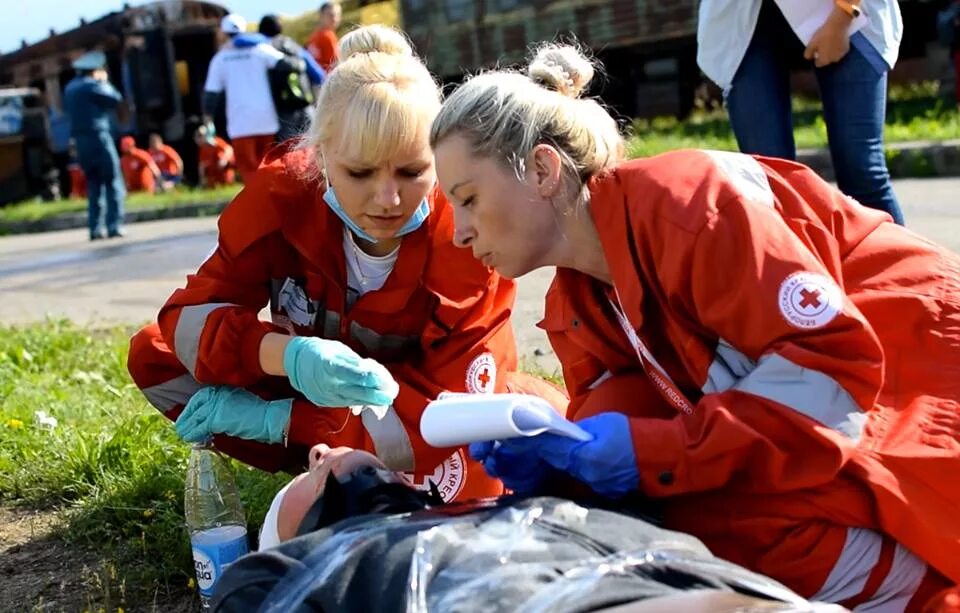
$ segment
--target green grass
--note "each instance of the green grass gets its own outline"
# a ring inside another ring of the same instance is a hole
[[[122,328],[88,331],[63,320],[22,327],[0,327],[0,475],[0,504],[60,510],[64,517],[59,537],[98,554],[117,575],[110,580],[116,585],[125,585],[126,605],[138,609],[158,596],[161,600],[186,597],[193,572],[183,513],[183,480],[189,448],[177,438],[169,422],[148,405],[131,381],[125,367],[129,330]],[[234,464],[251,534],[258,529],[272,496],[289,477],[270,475]],[[53,430],[36,422],[37,410],[57,418],[59,423]]]
[[[960,138],[960,114],[954,101],[937,96],[938,83],[921,83],[903,87],[895,87],[890,90],[885,131],[886,143],[926,140],[940,141]],[[737,144],[724,110],[700,108],[683,122],[671,117],[661,117],[650,120],[640,119],[633,122],[631,136],[627,142],[629,157],[647,156],[680,148],[704,148],[737,151]],[[795,98],[793,102],[795,140],[798,148],[823,148],[827,146],[827,133],[819,101]]]
[[[179,187],[174,191],[158,194],[135,193],[128,196],[125,202],[126,210],[132,210],[169,207],[182,204],[198,204],[228,201],[243,187],[238,184],[229,186],[222,186],[208,190]],[[51,202],[44,202],[38,199],[32,199],[0,208],[0,224],[23,221],[32,221],[72,213],[81,213],[86,211],[88,202],[84,199],[70,199]]]

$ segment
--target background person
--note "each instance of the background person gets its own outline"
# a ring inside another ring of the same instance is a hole
[[[216,445],[235,457],[266,470],[299,470],[309,448],[320,442],[374,452],[390,469],[406,471],[421,488],[432,478],[448,500],[499,494],[503,487],[469,460],[462,449],[430,447],[419,434],[419,421],[426,404],[443,391],[538,393],[563,412],[567,398],[551,384],[517,372],[517,353],[510,315],[517,289],[452,245],[453,213],[435,184],[434,159],[428,143],[429,126],[440,105],[440,89],[401,33],[373,25],[353,32],[342,40],[343,59],[322,88],[311,129],[302,148],[277,148],[220,217],[218,247],[183,288],[175,292],[160,311],[157,325],[149,326],[132,338],[128,366],[134,381],[155,407],[177,423],[180,434],[205,438],[217,432]],[[369,410],[353,415],[347,406],[388,405],[382,419]],[[199,393],[203,410],[178,419],[185,404]],[[260,321],[257,314],[269,303],[272,321]]]
[[[340,59],[339,45],[336,30],[340,25],[342,17],[342,10],[340,2],[326,1],[321,3],[318,11],[319,15],[318,25],[307,41],[307,49],[326,72],[331,71]]]
[[[245,34],[247,22],[240,15],[228,14],[221,20],[221,31],[229,40],[211,59],[204,88],[203,106],[204,122],[211,125],[222,96],[226,99],[226,130],[234,150],[236,167],[244,181],[249,180],[272,145],[279,128],[277,113],[272,98],[268,72],[284,60],[283,54],[274,48],[257,33]]]
[[[716,555],[775,578],[809,599],[916,611],[937,591],[960,580],[960,490],[947,477],[960,469],[960,258],[891,222],[888,215],[858,205],[801,164],[735,153],[688,150],[623,162],[622,141],[612,117],[594,101],[576,98],[593,76],[593,66],[572,47],[547,46],[532,60],[527,73],[489,72],[469,80],[447,99],[432,128],[439,180],[455,209],[456,242],[508,278],[545,266],[557,266],[557,276],[546,298],[543,323],[563,368],[572,417],[595,438],[586,444],[552,435],[477,445],[471,453],[515,492],[534,492],[557,473],[569,474],[601,495],[615,497],[637,492],[664,502],[666,525],[701,538]]]
[[[885,211],[900,225],[905,222],[887,170],[883,137],[887,90],[887,75],[896,62],[903,28],[897,0],[837,0],[826,22],[815,32],[803,52],[803,58],[812,63],[819,87],[833,166],[839,188],[862,204]],[[705,74],[723,89],[732,128],[742,152],[795,160],[796,156],[791,105],[790,69],[799,59],[803,46],[774,0],[705,0],[700,3],[698,26],[698,63]],[[855,14],[863,12],[867,25],[851,36],[849,30]]]
[[[111,116],[122,98],[119,92],[110,84],[106,70],[106,57],[101,51],[92,51],[78,58],[72,65],[77,74],[67,85],[64,91],[64,109],[69,118],[78,161],[85,177],[88,201],[88,227],[90,240],[123,236],[123,206],[125,194],[118,156],[111,131]]]
[[[194,133],[194,142],[198,148],[198,175],[201,187],[212,188],[223,185],[229,185],[235,183],[235,160],[233,147],[222,138],[208,133],[207,125],[200,125]]]
[[[131,136],[123,136],[120,141],[121,158],[120,162],[127,192],[138,192],[155,193],[161,178],[161,173],[150,153],[136,146],[135,139]]]
[[[309,125],[312,107],[326,74],[310,53],[290,38],[282,34],[282,25],[277,15],[267,14],[261,20],[258,27],[258,32],[269,39],[271,45],[280,51],[288,58],[297,61],[297,70],[292,72],[284,71],[271,71],[270,76],[272,92],[280,126],[276,139],[281,142],[301,135]]]
[[[184,168],[182,159],[173,147],[165,144],[161,136],[155,132],[149,135],[149,154],[160,171],[160,177],[164,190],[171,189],[182,181]]]

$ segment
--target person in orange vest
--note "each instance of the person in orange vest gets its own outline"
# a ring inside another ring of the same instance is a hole
[[[338,39],[336,31],[340,24],[342,16],[342,9],[339,2],[326,1],[321,3],[318,11],[319,15],[319,23],[307,41],[306,49],[315,59],[325,72],[329,73],[339,60],[339,54]]]
[[[541,322],[560,360],[571,401],[568,415],[594,438],[586,442],[550,435],[474,444],[470,454],[513,490],[530,495],[559,486],[558,472],[608,498],[637,493],[663,502],[666,526],[699,537],[716,555],[775,578],[807,598],[874,610],[917,611],[936,593],[960,579],[960,257],[894,224],[890,215],[863,207],[798,163],[737,153],[688,150],[623,162],[624,143],[611,116],[594,100],[578,99],[595,69],[573,46],[548,45],[539,51],[525,73],[494,70],[470,79],[447,98],[431,129],[439,181],[454,209],[456,243],[505,277],[513,278],[545,265],[558,267]]]
[[[224,185],[234,184],[235,180],[235,165],[233,147],[220,137],[211,134],[206,125],[200,125],[194,133],[194,141],[198,148],[199,178],[201,186],[209,188]]]
[[[220,216],[218,247],[161,309],[157,322],[132,337],[128,365],[132,378],[154,407],[176,422],[177,432],[187,441],[213,439],[218,449],[264,470],[300,472],[309,449],[318,444],[349,447],[374,453],[392,470],[407,472],[411,482],[424,489],[433,482],[447,501],[500,494],[503,486],[467,457],[464,448],[432,448],[421,437],[418,421],[427,403],[443,391],[486,393],[511,391],[541,395],[563,414],[567,401],[565,394],[548,382],[517,372],[517,352],[510,316],[517,288],[453,246],[453,212],[436,185],[433,156],[427,141],[430,122],[440,106],[440,90],[401,32],[380,25],[356,30],[343,39],[344,59],[324,83],[305,146],[285,145],[274,150]],[[271,321],[261,321],[257,314],[269,304]]]
[[[78,162],[73,161],[68,164],[67,168],[70,179],[70,198],[83,199],[87,199],[87,187],[86,178]]]
[[[68,173],[70,185],[69,198],[87,199],[87,184],[86,177],[80,165],[77,160],[77,152],[75,142],[71,139],[68,146],[68,160],[66,168]]]
[[[120,163],[128,193],[143,191],[149,193],[154,193],[157,188],[157,181],[161,175],[160,171],[150,154],[146,151],[137,147],[133,136],[123,136],[120,141],[121,158]]]
[[[155,132],[149,135],[149,152],[154,162],[160,171],[160,177],[162,185],[165,190],[171,189],[182,181],[183,175],[183,160],[173,147],[165,144],[161,136]]]

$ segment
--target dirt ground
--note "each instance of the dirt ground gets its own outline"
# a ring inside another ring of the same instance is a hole
[[[160,613],[180,613],[196,609],[196,599],[187,593],[171,601],[160,602],[157,596],[126,585],[118,579],[116,569],[97,554],[65,541],[58,533],[61,518],[56,511],[34,511],[0,506],[0,577],[3,587],[0,591],[0,611],[89,612],[101,611],[116,612],[121,606],[124,611],[146,611]]]

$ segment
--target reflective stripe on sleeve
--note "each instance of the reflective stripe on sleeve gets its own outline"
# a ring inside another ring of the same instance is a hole
[[[735,384],[732,389],[764,398],[788,407],[856,441],[859,439],[867,417],[848,392],[834,379],[818,371],[800,366],[777,354],[769,354],[761,357],[755,369]]]
[[[740,194],[750,200],[771,208],[774,208],[775,198],[765,172],[757,160],[748,155],[736,152],[706,150],[705,152],[714,162]]]
[[[865,587],[872,570],[880,558],[883,537],[874,531],[861,528],[848,528],[843,548],[824,584],[811,600],[836,603],[859,595]]]
[[[824,584],[810,600],[835,603],[856,601],[855,610],[859,612],[884,613],[903,610],[915,594],[928,570],[927,565],[908,550],[876,532],[861,528],[848,528],[845,544],[842,551]],[[887,569],[877,589],[868,588],[868,583],[875,585],[878,578],[871,577],[872,573],[883,572]],[[883,554],[885,542],[890,548]],[[866,588],[874,593],[863,593]],[[889,549],[893,549],[891,562]]]
[[[882,613],[889,611],[903,611],[916,593],[928,571],[928,565],[898,543],[894,553],[892,565],[883,582],[873,595],[865,602],[857,606],[855,610],[859,612]]]
[[[733,387],[739,381],[751,373],[756,367],[756,363],[731,345],[730,343],[723,339],[719,339],[715,352],[714,359],[707,372],[707,380],[701,388],[704,394],[717,393],[725,391]]]
[[[598,387],[607,380],[612,377],[612,373],[608,370],[607,370],[602,374],[588,386],[588,389],[592,391]]]
[[[141,390],[148,401],[156,408],[164,414],[178,405],[185,405],[193,394],[204,386],[188,373],[167,381]]]
[[[209,303],[197,305],[182,307],[175,331],[174,342],[177,357],[190,373],[195,374],[196,364],[198,356],[200,339],[208,317],[210,313],[220,308],[231,306],[240,306],[232,303]]]
[[[405,428],[392,405],[381,420],[370,410],[363,410],[360,415],[363,424],[373,442],[377,457],[392,471],[412,471],[414,467],[414,454],[410,440]]]

